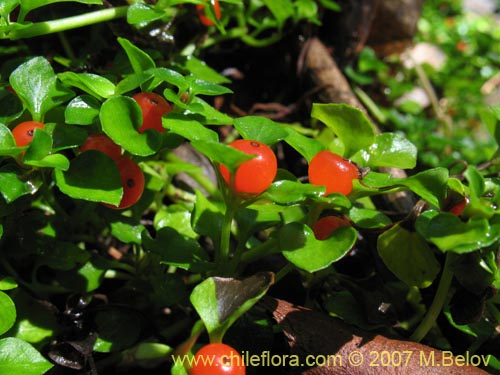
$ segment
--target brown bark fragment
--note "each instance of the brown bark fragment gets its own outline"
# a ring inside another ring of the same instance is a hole
[[[463,363],[449,353],[441,351],[419,343],[402,340],[393,339],[369,332],[365,332],[355,327],[348,325],[341,320],[313,310],[291,304],[286,301],[265,297],[261,302],[265,309],[271,312],[274,318],[280,325],[290,347],[291,353],[298,355],[303,361],[307,356],[314,355],[330,356],[333,363],[329,366],[315,367],[302,371],[301,375],[418,375],[422,374],[431,375],[487,375],[488,373],[477,367]],[[383,352],[395,356],[385,358],[383,363],[381,358]]]

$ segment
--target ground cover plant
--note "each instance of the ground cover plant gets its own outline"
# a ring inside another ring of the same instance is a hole
[[[415,40],[443,45],[448,61],[442,70],[426,65],[405,67],[400,54],[383,57],[367,46],[342,67],[363,105],[318,100],[313,95],[323,87],[302,90],[296,70],[305,39],[323,35],[330,19],[346,17],[349,2],[325,0],[255,0],[65,1],[7,0],[0,4],[0,216],[0,373],[45,374],[99,373],[148,374],[203,374],[232,373],[335,374],[341,366],[345,374],[366,374],[370,367],[405,374],[466,371],[471,374],[500,373],[500,303],[499,242],[500,234],[498,160],[500,106],[484,103],[485,84],[493,91],[499,69],[496,40],[500,34],[488,16],[469,18],[456,1],[426,3]],[[432,95],[447,99],[427,107],[412,100],[395,100],[421,84]],[[350,353],[361,353],[365,361],[354,363]],[[403,208],[393,203],[400,198],[406,203]],[[303,362],[312,354],[317,362]],[[212,357],[217,365],[202,361]],[[329,354],[337,363],[326,363]]]

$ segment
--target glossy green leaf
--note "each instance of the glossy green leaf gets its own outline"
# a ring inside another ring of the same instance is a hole
[[[486,218],[475,216],[464,222],[456,216],[448,213],[444,213],[435,216],[428,220],[419,222],[418,231],[423,237],[437,246],[442,252],[467,253],[488,246],[497,241],[500,236],[500,231],[498,226],[490,226]]]
[[[415,286],[421,288],[425,288],[431,285],[438,274],[440,270],[440,265],[428,243],[418,233],[407,230],[399,225],[395,225],[390,229],[381,234],[378,238],[377,243],[378,252],[383,261],[390,271],[409,286]]]
[[[135,72],[127,76],[119,82],[116,86],[115,90],[115,94],[120,95],[127,93],[136,89],[143,85],[146,82],[152,80],[154,76],[153,69],[146,70],[148,71]]]
[[[358,226],[362,228],[382,228],[392,223],[391,219],[379,210],[374,209],[362,208],[355,206],[353,206],[349,212],[349,218]]]
[[[88,95],[82,95],[74,98],[67,106],[65,110],[65,122],[69,124],[82,125],[89,125],[93,124],[98,120],[101,103],[97,99],[92,96]]]
[[[139,73],[147,70],[156,67],[156,65],[152,58],[145,52],[133,44],[128,40],[124,38],[119,37],[118,40],[119,43],[125,51],[127,55],[134,72]]]
[[[140,244],[142,232],[145,230],[145,226],[141,224],[128,223],[123,217],[121,221],[115,221],[111,223],[111,232],[114,237],[120,241],[124,243],[133,243]]]
[[[285,138],[284,141],[288,144],[294,149],[301,155],[309,162],[317,153],[325,149],[325,148],[319,141],[314,138],[310,138],[303,135],[299,133],[291,127],[284,127],[285,130],[287,130],[288,134]]]
[[[351,157],[357,152],[362,149],[368,149],[376,140],[374,127],[363,112],[356,108],[345,104],[316,104],[313,104],[311,116],[323,122],[328,128],[332,130],[341,141],[344,147],[344,151],[343,156],[347,158]]]
[[[156,230],[158,230],[164,227],[170,227],[175,229],[182,235],[186,236],[190,238],[198,238],[198,234],[192,230],[191,221],[192,216],[191,211],[180,205],[172,204],[167,207],[163,209],[158,210],[155,215],[154,220],[154,226]],[[198,204],[198,199],[195,203]]]
[[[16,338],[9,337],[0,340],[0,374],[7,374],[40,375],[48,371],[48,370],[54,366],[42,356],[33,346],[22,340]]]
[[[142,237],[142,244],[147,251],[160,255],[160,262],[166,264],[178,267],[193,272],[205,272],[212,266],[208,261],[208,257],[205,251],[196,240],[182,235],[174,229],[169,227],[165,227],[156,232],[156,238],[151,238],[147,232],[143,232]]]
[[[229,125],[233,124],[233,118],[229,116],[224,113],[217,110],[212,106],[202,99],[198,97],[194,97],[191,102],[188,110],[192,111],[193,105],[197,105],[198,110],[193,112],[201,114],[204,118],[204,123],[208,125]]]
[[[224,164],[229,170],[233,171],[242,163],[253,158],[253,156],[240,151],[233,148],[227,145],[215,142],[208,142],[200,140],[196,140],[191,142],[192,146],[212,161],[217,163]]]
[[[40,129],[36,129],[31,143],[23,158],[23,163],[27,165],[38,167],[55,168],[63,170],[67,170],[69,167],[69,161],[63,154],[51,154],[52,148],[52,137],[45,131]]]
[[[198,59],[191,55],[187,57],[182,57],[177,63],[184,69],[189,72],[196,77],[203,80],[219,84],[230,83],[229,79],[223,76],[209,66],[203,61]]]
[[[154,68],[149,70],[148,72],[152,72],[155,78],[161,81],[175,86],[182,91],[187,90],[188,83],[185,77],[181,74],[173,70],[162,67]]]
[[[16,309],[14,303],[10,297],[4,292],[0,291],[0,335],[2,335],[6,332],[12,327],[16,320]]]
[[[135,24],[148,23],[160,19],[166,15],[164,11],[156,9],[152,6],[147,4],[136,2],[129,7],[127,11],[127,22],[130,24]]]
[[[206,95],[215,96],[227,94],[234,92],[226,87],[212,82],[192,77],[189,77],[188,82],[189,87],[192,95]]]
[[[0,156],[16,156],[20,153],[20,149],[17,148],[15,140],[9,128],[0,122]]]
[[[20,197],[29,194],[34,194],[39,187],[26,178],[24,170],[15,165],[8,164],[0,167],[0,193],[7,203],[13,202]]]
[[[83,143],[86,139],[88,135],[87,131],[81,127],[64,124],[57,124],[53,130],[52,135],[53,138],[52,151],[55,152],[63,150],[75,148]]]
[[[304,224],[296,222],[287,224],[280,229],[278,237],[283,256],[290,262],[299,268],[309,272],[315,272],[326,268],[343,257],[354,245],[357,240],[357,231],[351,227],[342,227],[335,230],[329,238],[325,240],[317,240],[311,228]]]
[[[108,270],[109,266],[107,262],[96,256],[95,256],[78,268],[67,271],[58,271],[56,274],[57,279],[63,287],[79,293],[87,293],[95,290],[100,287],[104,279],[105,272]]]
[[[57,82],[56,76],[53,69],[48,61],[42,57],[35,57],[17,67],[12,73],[9,80],[12,87],[30,113],[35,121],[42,121],[46,112],[62,103],[70,98],[73,94],[70,90],[61,87]]]
[[[273,281],[273,275],[269,273],[259,273],[242,280],[238,280],[230,278],[214,277],[209,278],[198,284],[193,290],[190,297],[191,302],[204,324],[210,337],[211,342],[221,342],[224,335],[227,330],[237,319],[251,308],[259,299],[263,297]]]
[[[384,133],[377,136],[375,142],[366,149],[361,150],[352,157],[352,160],[363,166],[372,168],[385,167],[391,167],[405,169],[411,169],[416,166],[417,156],[417,148],[411,142],[401,135],[394,133]]]
[[[66,172],[59,170],[55,170],[55,182],[59,189],[64,193],[73,198],[97,202],[101,202],[118,205],[121,199],[123,192],[118,169],[114,160],[98,151],[89,150],[83,153],[71,160],[70,167]]]
[[[146,156],[154,154],[161,147],[161,139],[156,131],[148,130],[141,134],[137,130],[140,126],[142,122],[142,115],[140,107],[135,100],[129,97],[119,96],[115,96],[105,101],[101,108],[100,115],[100,119],[103,131],[117,144],[121,146],[127,151],[135,155]]]
[[[279,204],[292,204],[302,202],[309,198],[322,196],[325,190],[324,187],[292,181],[286,180],[282,180],[273,183],[266,191],[263,195],[263,198],[267,198]]]
[[[293,16],[293,11],[294,7],[293,3],[289,0],[263,0],[264,4],[266,5],[278,22],[280,28],[282,27],[287,19]]]
[[[17,282],[11,277],[2,277],[4,278],[0,278],[0,290],[9,290],[17,288],[18,286]],[[2,232],[0,228],[0,230],[0,237],[1,239],[1,234]]]
[[[219,247],[220,236],[223,220],[223,209],[208,199],[198,190],[196,192],[196,201],[192,216],[192,225],[193,229],[197,234],[211,238],[214,242],[215,247]]]
[[[90,257],[90,253],[81,249],[81,248],[71,242],[61,241],[55,241],[51,246],[47,246],[37,257],[37,265],[45,265],[53,269],[62,270],[69,270],[88,261]]]
[[[202,123],[196,119],[196,116],[191,116],[173,112],[171,112],[163,117],[162,123],[165,128],[174,133],[178,134],[191,141],[218,142],[219,138],[216,132],[202,125]]]
[[[243,138],[251,140],[255,140],[270,145],[274,144],[282,140],[288,136],[288,131],[283,128],[282,126],[270,119],[258,116],[247,116],[243,117],[237,118],[234,121],[234,126]]]
[[[91,95],[98,98],[107,98],[115,94],[115,85],[111,81],[104,77],[95,74],[89,73],[84,73],[64,72],[58,74],[59,79],[66,85],[71,86],[78,88]]]

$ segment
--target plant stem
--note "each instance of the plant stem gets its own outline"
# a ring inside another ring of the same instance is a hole
[[[7,38],[13,40],[25,38],[29,38],[69,30],[102,22],[106,22],[115,19],[125,17],[129,6],[122,6],[113,8],[103,9],[75,16],[48,21],[35,23],[28,27],[11,31],[7,34]]]
[[[237,206],[237,202],[233,199],[229,199],[224,216],[221,231],[221,235],[220,239],[219,250],[216,254],[216,262],[218,270],[222,272],[226,271],[229,265],[230,261],[229,257],[230,255],[230,244],[231,232],[232,224]]]
[[[420,342],[428,333],[436,321],[446,301],[453,277],[453,274],[450,268],[450,265],[453,253],[447,253],[443,271],[439,283],[437,290],[431,305],[423,319],[410,337],[410,341]]]
[[[249,263],[261,257],[274,252],[279,252],[278,239],[272,238],[268,240],[257,246],[256,246],[242,254],[241,259],[242,262]]]

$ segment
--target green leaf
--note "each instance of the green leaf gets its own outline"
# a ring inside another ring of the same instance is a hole
[[[146,71],[136,72],[129,75],[120,81],[116,86],[115,90],[115,94],[122,95],[136,89],[141,86],[146,82],[151,80],[154,76],[152,68]]]
[[[263,195],[263,198],[267,198],[276,203],[281,204],[292,204],[302,202],[309,198],[322,196],[325,190],[324,187],[292,181],[286,180],[282,180],[273,183],[266,191]]]
[[[310,138],[303,135],[299,133],[291,127],[283,127],[289,133],[283,140],[288,144],[307,160],[308,162],[319,152],[325,149],[325,148],[319,141],[314,138]]]
[[[96,327],[97,325],[98,338],[94,346],[94,351],[103,353],[117,352],[130,347],[138,340],[141,330],[141,323],[140,316],[131,310],[118,310],[114,309],[97,313],[95,319]]]
[[[90,257],[90,253],[81,249],[81,248],[71,242],[61,241],[55,241],[52,246],[48,246],[37,256],[37,265],[45,265],[53,269],[62,270],[69,270],[88,261]]]
[[[0,374],[12,374],[35,375],[42,375],[54,366],[49,362],[31,345],[22,340],[15,338],[5,338],[0,340]]]
[[[122,47],[125,51],[127,55],[134,72],[138,73],[143,72],[149,69],[157,67],[152,58],[145,52],[131,43],[130,41],[124,38],[119,37],[117,40]]]
[[[343,144],[344,148],[343,156],[347,158],[351,157],[357,152],[362,149],[366,149],[374,143],[376,139],[374,127],[370,122],[365,114],[360,110],[354,107],[344,104],[322,104],[314,103],[312,110],[311,117],[319,120],[323,123],[336,134]]]
[[[142,122],[142,113],[140,108],[136,101],[130,97],[116,96],[106,100],[101,107],[100,115],[100,119],[103,131],[117,144],[121,146],[127,151],[135,155],[146,156],[154,154],[161,147],[161,139],[156,131],[148,130],[141,134],[137,130],[140,126]]]
[[[205,101],[198,97],[194,97],[187,109],[192,112],[198,113],[204,117],[204,123],[207,125],[231,125],[233,122],[233,118],[217,110],[212,106]],[[196,104],[196,110],[192,109]]]
[[[63,170],[67,170],[69,167],[69,161],[63,154],[51,154],[52,148],[52,137],[45,131],[40,129],[36,129],[32,140],[26,153],[23,158],[23,164],[39,167],[55,168]]]
[[[0,2],[0,17],[7,19],[10,13],[20,4],[20,0],[4,0]]]
[[[388,269],[402,281],[410,286],[415,286],[421,288],[425,288],[431,285],[438,274],[440,270],[440,265],[435,256],[432,250],[424,239],[418,233],[407,230],[399,225],[395,225],[390,229],[381,234],[378,238],[377,243],[378,252]]]
[[[24,176],[25,171],[14,165],[8,164],[0,167],[0,193],[8,204],[22,196],[29,194],[34,194],[38,190],[38,186]]]
[[[203,126],[201,122],[197,120],[197,116],[193,116],[172,112],[164,116],[162,122],[163,126],[170,130],[170,131],[179,135],[191,141],[218,142],[219,138],[217,133]]]
[[[14,303],[10,297],[5,293],[0,291],[0,335],[2,335],[6,332],[12,327],[16,320],[16,309]]]
[[[127,22],[132,25],[136,24],[147,23],[160,19],[167,14],[162,10],[155,9],[154,7],[149,5],[136,2],[129,7],[127,11]]]
[[[101,103],[97,99],[92,96],[88,95],[82,95],[74,98],[67,106],[64,113],[65,117],[65,122],[69,124],[82,125],[89,125],[93,124],[98,120]]]
[[[80,154],[71,161],[69,169],[65,172],[59,170],[55,170],[55,182],[59,189],[64,193],[73,198],[97,202],[101,202],[118,205],[123,194],[123,190],[118,169],[114,160],[99,151],[90,150]]]
[[[17,282],[11,277],[4,277],[0,279],[0,290],[9,290],[17,288],[18,286]],[[0,230],[0,239],[1,237],[1,228]]]
[[[279,28],[281,28],[284,24],[287,19],[293,16],[293,3],[289,0],[263,0],[264,3],[268,8],[279,23]]]
[[[144,225],[140,224],[136,225],[131,223],[127,223],[125,219],[121,217],[121,221],[115,221],[111,223],[111,234],[117,239],[122,242],[127,243],[132,243],[141,244],[141,234],[145,229]]]
[[[218,163],[223,164],[231,171],[233,171],[242,163],[255,157],[247,154],[227,145],[215,142],[208,142],[200,140],[196,140],[191,143],[193,147],[203,154],[212,161]]]
[[[497,241],[500,235],[498,226],[490,226],[487,219],[482,217],[474,216],[465,222],[453,214],[443,213],[435,216],[428,220],[424,217],[418,221],[417,231],[425,238],[437,246],[442,252],[467,253],[490,245]]]
[[[145,230],[142,234],[142,244],[147,251],[160,255],[160,262],[166,264],[178,267],[193,272],[205,272],[212,266],[208,261],[208,257],[205,251],[197,241],[191,238],[182,235],[174,229],[169,227],[163,227],[157,233],[155,239],[151,238]]]
[[[53,140],[52,151],[54,152],[68,149],[72,149],[79,146],[84,142],[88,135],[87,131],[80,127],[63,124],[57,124],[53,130],[52,134]]]
[[[88,73],[84,73],[64,72],[58,74],[59,79],[65,84],[67,85],[76,87],[95,97],[100,98],[107,98],[115,94],[115,85],[111,81],[104,77],[94,74]]]
[[[211,82],[219,84],[226,83],[230,83],[231,81],[217,72],[203,61],[198,59],[191,55],[187,57],[181,57],[181,60],[178,61],[178,64],[188,72],[200,79]]]
[[[188,84],[190,88],[191,95],[195,96],[198,95],[206,95],[215,96],[227,94],[234,92],[226,87],[212,82],[193,77],[188,77]]]
[[[227,330],[237,319],[251,308],[258,300],[264,296],[267,290],[273,282],[273,275],[270,273],[259,273],[242,280],[238,280],[230,278],[212,277],[205,280],[196,286],[191,293],[190,300],[192,304],[202,320],[207,330],[211,342],[221,342],[224,335]]]
[[[417,154],[417,149],[411,142],[401,135],[394,133],[384,133],[377,136],[375,142],[366,149],[358,151],[352,158],[352,160],[363,166],[374,168],[383,167],[391,167],[405,169],[411,169],[416,166]]]
[[[61,88],[57,83],[56,75],[49,62],[44,57],[36,57],[29,60],[16,68],[12,73],[10,77],[10,84],[32,116],[34,121],[42,121],[46,112],[67,100],[74,94],[66,88]]]
[[[377,228],[382,228],[392,223],[391,219],[387,216],[378,210],[374,209],[362,208],[353,206],[349,212],[349,218],[358,226],[364,228],[368,228],[372,229]]]
[[[283,255],[286,259],[297,267],[311,273],[326,268],[343,257],[354,245],[357,240],[357,231],[351,227],[342,227],[335,230],[329,238],[325,240],[317,240],[311,228],[301,223],[295,222],[287,224],[280,229],[278,236],[281,250]]]
[[[270,145],[274,144],[284,139],[288,136],[288,131],[283,128],[282,126],[268,118],[257,116],[247,116],[234,119],[234,126],[244,139],[255,140]]]
[[[9,128],[0,122],[0,156],[16,156],[20,153],[20,149],[16,145],[15,140]]]

